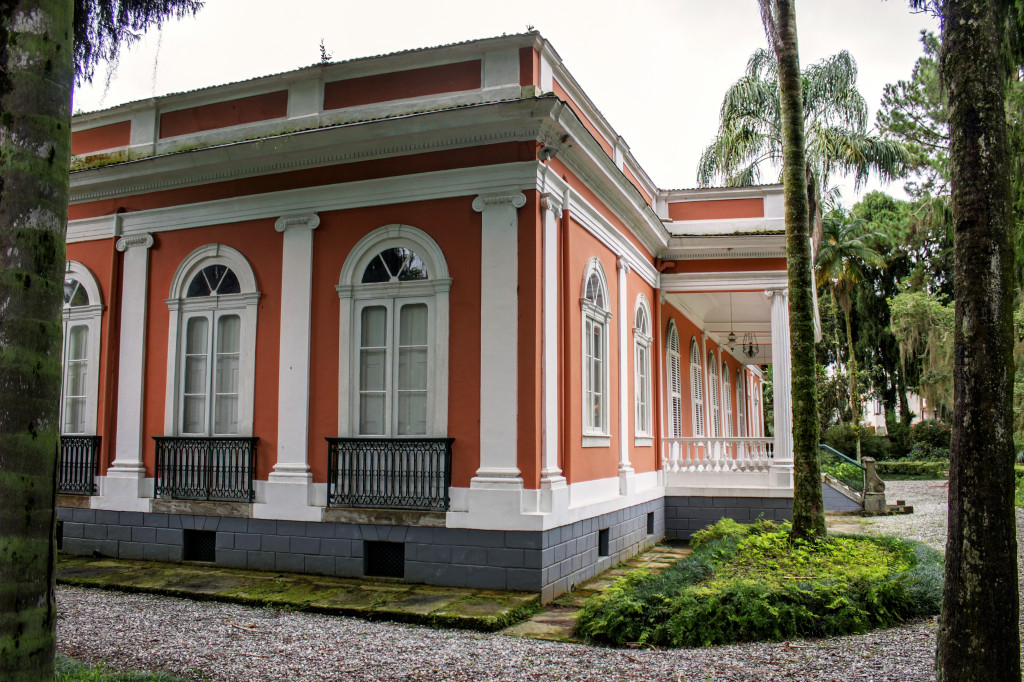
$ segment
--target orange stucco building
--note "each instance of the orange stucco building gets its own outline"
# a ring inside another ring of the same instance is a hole
[[[676,191],[657,188],[541,35],[530,33],[332,64],[135,103],[74,117],[65,320],[65,377],[60,508],[65,551],[351,576],[391,574],[413,581],[541,591],[546,600],[665,536],[684,537],[720,516],[787,518],[792,495],[785,252],[781,186]],[[776,437],[765,437],[759,367],[774,364]]]

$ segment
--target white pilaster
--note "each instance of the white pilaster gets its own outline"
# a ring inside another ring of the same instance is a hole
[[[131,511],[149,511],[152,492],[146,485],[146,472],[142,459],[143,437],[143,407],[145,395],[145,361],[148,278],[148,252],[155,242],[150,233],[119,238],[115,249],[124,253],[122,285],[123,296],[121,306],[118,371],[116,438],[115,459],[107,471],[102,498],[94,501],[93,507]]]
[[[780,469],[779,476],[784,477],[788,469],[791,484],[793,454],[790,343],[788,300],[788,292],[784,289],[766,291],[765,295],[771,299],[771,331],[772,375],[774,418],[775,459]],[[780,479],[777,483],[784,484]]]
[[[494,490],[522,490],[523,483],[517,461],[517,423],[518,279],[518,209],[525,205],[526,197],[521,191],[478,195],[472,203],[473,209],[482,214],[481,237],[481,360],[480,467],[471,482],[471,488]]]
[[[629,397],[628,384],[628,330],[630,318],[627,312],[628,299],[627,286],[627,276],[631,269],[621,255],[617,260],[617,283],[619,346],[618,352],[619,384],[618,398],[619,406],[619,464],[620,494],[627,495],[634,491],[634,472],[629,457],[629,419],[629,407],[632,403]]]
[[[313,213],[283,217],[276,221],[275,229],[283,234],[278,405],[277,462],[268,477],[266,492],[266,503],[254,506],[254,517],[303,520],[319,520],[323,514],[321,508],[311,506],[313,486],[308,463],[309,372],[311,322],[311,277],[313,253],[313,231],[320,223],[319,217]]]
[[[541,489],[563,488],[567,482],[558,465],[560,434],[558,364],[559,357],[558,348],[558,220],[563,209],[562,203],[558,197],[546,193],[541,200],[543,210],[543,245],[542,264],[543,288],[542,292],[543,310],[542,345],[542,453]]]

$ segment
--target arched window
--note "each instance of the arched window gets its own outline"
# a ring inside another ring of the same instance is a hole
[[[703,383],[703,376],[699,346],[695,337],[692,337],[690,347],[690,367],[691,397],[693,424],[693,436],[703,436],[705,432]]]
[[[63,374],[61,408],[61,433],[65,435],[95,435],[98,394],[100,327],[103,308],[98,285],[92,273],[81,263],[69,261],[66,265],[62,319],[63,325]]]
[[[635,437],[649,438],[652,434],[651,415],[651,371],[650,352],[652,339],[651,334],[650,309],[645,297],[641,294],[637,300],[634,318],[634,367]]]
[[[739,368],[736,373],[736,388],[738,412],[738,433],[739,437],[747,437],[746,410],[746,398],[745,379],[743,369]]]
[[[235,249],[219,244],[211,244],[199,248],[184,259],[174,276],[168,303],[170,312],[168,368],[168,398],[165,410],[165,429],[169,435],[199,437],[252,435],[255,363],[255,340],[258,293],[252,271],[246,259]]]
[[[682,438],[682,409],[680,345],[678,333],[674,321],[669,321],[666,348],[666,363],[667,367],[669,396],[668,405],[668,422],[669,428],[668,433],[670,438]]]
[[[722,394],[724,402],[724,437],[733,437],[733,419],[732,396],[730,388],[730,369],[723,358],[721,370],[722,384]]]
[[[608,396],[609,378],[608,347],[608,324],[612,316],[610,309],[607,283],[602,266],[597,258],[591,258],[587,265],[584,275],[581,303],[582,316],[583,380],[583,432],[585,436],[600,436],[601,440],[591,440],[590,445],[607,445],[608,441],[610,416]]]
[[[439,247],[425,232],[407,225],[390,225],[377,229],[359,241],[343,265],[338,291],[341,305],[339,400],[339,433],[343,436],[415,437],[442,437],[447,435],[448,319],[448,294],[451,284],[445,259]]]
[[[709,350],[708,355],[709,387],[711,403],[710,424],[708,431],[708,435],[714,437],[720,437],[721,433],[720,426],[721,422],[720,415],[720,390],[717,365],[716,359],[713,351]]]

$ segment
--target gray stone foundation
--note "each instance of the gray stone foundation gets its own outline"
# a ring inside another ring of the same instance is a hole
[[[215,532],[215,562],[217,566],[362,578],[365,574],[365,542],[380,541],[404,544],[404,580],[418,583],[541,592],[545,602],[650,546],[663,536],[666,524],[660,499],[546,531],[501,531],[394,525],[284,521],[195,514],[126,512],[60,507],[57,514],[63,521],[63,551],[73,554],[97,554],[118,558],[176,562],[183,561],[186,529]],[[600,531],[607,530],[607,555],[599,554]],[[653,514],[652,533],[648,533],[648,513]]]
[[[664,500],[665,508],[665,537],[680,539],[690,539],[693,533],[710,525],[725,517],[730,518],[742,523],[749,523],[761,517],[774,521],[792,520],[792,498],[743,497],[665,496]]]

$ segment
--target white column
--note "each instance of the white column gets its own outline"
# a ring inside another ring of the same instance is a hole
[[[313,253],[313,230],[321,223],[316,213],[281,217],[275,222],[275,229],[283,234],[282,256],[281,309],[278,402],[277,461],[267,480],[266,504],[254,505],[254,517],[300,520],[319,520],[322,515],[321,507],[312,506],[312,479],[308,464],[308,442],[311,316],[311,277]]]
[[[790,340],[788,302],[788,292],[784,289],[766,291],[765,295],[771,299],[771,326],[772,382],[773,390],[775,458],[776,464],[773,468],[773,482],[784,486],[787,470],[789,479],[788,485],[792,486],[792,463],[793,457]]]
[[[558,220],[563,209],[562,203],[558,197],[546,193],[541,200],[543,210],[543,239],[542,264],[543,286],[542,294],[543,308],[542,349],[542,454],[541,489],[550,489],[566,487],[566,480],[558,466],[558,457],[560,438],[559,392],[558,299]]]
[[[504,192],[477,196],[472,203],[473,209],[482,214],[481,237],[481,346],[480,467],[471,482],[471,488],[494,490],[522,490],[523,484],[517,462],[517,421],[518,393],[517,389],[518,313],[518,221],[517,210],[526,204],[526,196],[520,192]]]
[[[151,234],[141,234],[119,238],[115,249],[124,253],[120,326],[118,370],[115,459],[108,469],[102,488],[103,496],[92,503],[95,507],[128,511],[149,511],[152,490],[146,483],[145,467],[142,460],[143,440],[143,407],[145,395],[145,361],[148,278],[148,252],[155,242]]]
[[[628,330],[631,319],[627,312],[628,307],[627,276],[631,269],[621,255],[617,260],[617,280],[619,347],[619,396],[619,467],[620,495],[627,495],[635,490],[634,470],[629,459],[629,409],[633,402],[629,396],[628,385],[629,350],[628,345]]]

